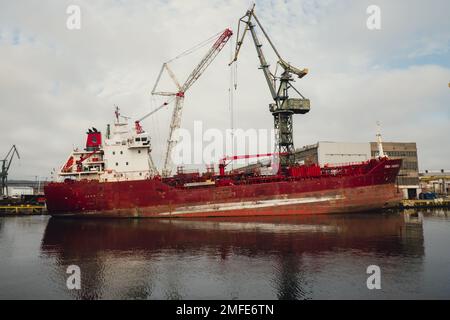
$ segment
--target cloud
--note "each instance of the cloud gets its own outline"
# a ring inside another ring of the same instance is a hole
[[[163,62],[229,26],[236,30],[237,21],[250,5],[237,0],[223,1],[154,1],[134,0],[125,2],[108,0],[88,1],[49,1],[29,2],[0,0],[0,157],[13,143],[18,146],[22,159],[11,167],[11,177],[26,178],[49,175],[50,169],[62,165],[73,145],[83,145],[85,129],[92,126],[102,128],[112,120],[113,105],[120,105],[124,114],[139,117],[160,104],[163,100],[150,97],[150,90]],[[295,142],[297,147],[321,140],[350,141],[374,140],[376,120],[382,121],[385,140],[418,142],[421,169],[447,168],[450,155],[448,129],[450,124],[448,83],[450,79],[449,58],[450,3],[446,1],[378,1],[382,16],[382,30],[372,32],[366,28],[366,8],[372,1],[257,1],[257,14],[284,58],[295,65],[310,68],[310,74],[297,82],[302,93],[311,99],[312,109],[309,114],[295,117]],[[195,120],[204,120],[204,128],[230,128],[229,97],[230,71],[226,64],[230,61],[231,48],[227,46],[186,96],[182,126],[191,130]],[[250,36],[245,41],[237,67],[237,88],[234,105],[235,127],[248,128],[272,128],[273,121],[268,109],[271,98],[262,74]],[[143,126],[152,133],[155,159],[160,163],[167,136],[171,105],[143,122]],[[82,29],[71,31],[66,28],[66,7],[72,4],[80,5],[82,14]],[[202,51],[173,64],[179,78],[184,78],[200,59]],[[263,41],[263,48],[273,66],[275,61],[267,43]]]

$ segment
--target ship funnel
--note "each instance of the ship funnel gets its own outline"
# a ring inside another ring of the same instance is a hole
[[[86,146],[86,151],[91,151],[98,150],[102,143],[101,131],[100,133],[96,128],[91,128],[95,130],[93,130],[89,129],[87,133]]]

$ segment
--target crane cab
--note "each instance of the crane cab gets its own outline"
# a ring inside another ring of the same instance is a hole
[[[271,103],[269,106],[270,112],[275,113],[273,112],[282,111],[290,111],[295,114],[304,114],[309,112],[310,110],[310,100],[308,99],[292,98],[288,98],[283,101],[280,107],[276,107],[278,106],[274,103]]]

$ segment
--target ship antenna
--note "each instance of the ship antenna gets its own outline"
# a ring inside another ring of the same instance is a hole
[[[115,106],[115,114],[117,123],[119,123],[119,118],[120,114],[119,110],[120,111],[119,107],[116,105]]]
[[[376,133],[378,149],[379,157],[386,157],[386,155],[384,153],[382,143],[381,129],[381,125],[379,121],[377,121],[377,135]]]

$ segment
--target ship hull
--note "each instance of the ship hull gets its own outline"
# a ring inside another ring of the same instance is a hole
[[[94,210],[63,212],[51,212],[52,216],[107,218],[179,218],[212,217],[255,216],[262,216],[314,214],[348,213],[369,211],[392,207],[399,203],[401,198],[393,184],[387,185],[342,189],[335,192],[308,193],[285,199],[262,199],[238,202],[210,204],[202,204],[185,206],[181,205],[177,207],[169,206],[156,206]]]
[[[395,185],[395,180],[401,162],[394,160],[387,160],[369,174],[335,177],[324,177],[229,186],[188,189],[173,188],[158,180],[127,181],[102,183],[95,181],[80,181],[48,184],[45,189],[49,214],[55,216],[99,217],[146,218],[176,218],[286,215],[345,213],[375,210],[396,205],[401,200],[401,194]]]

